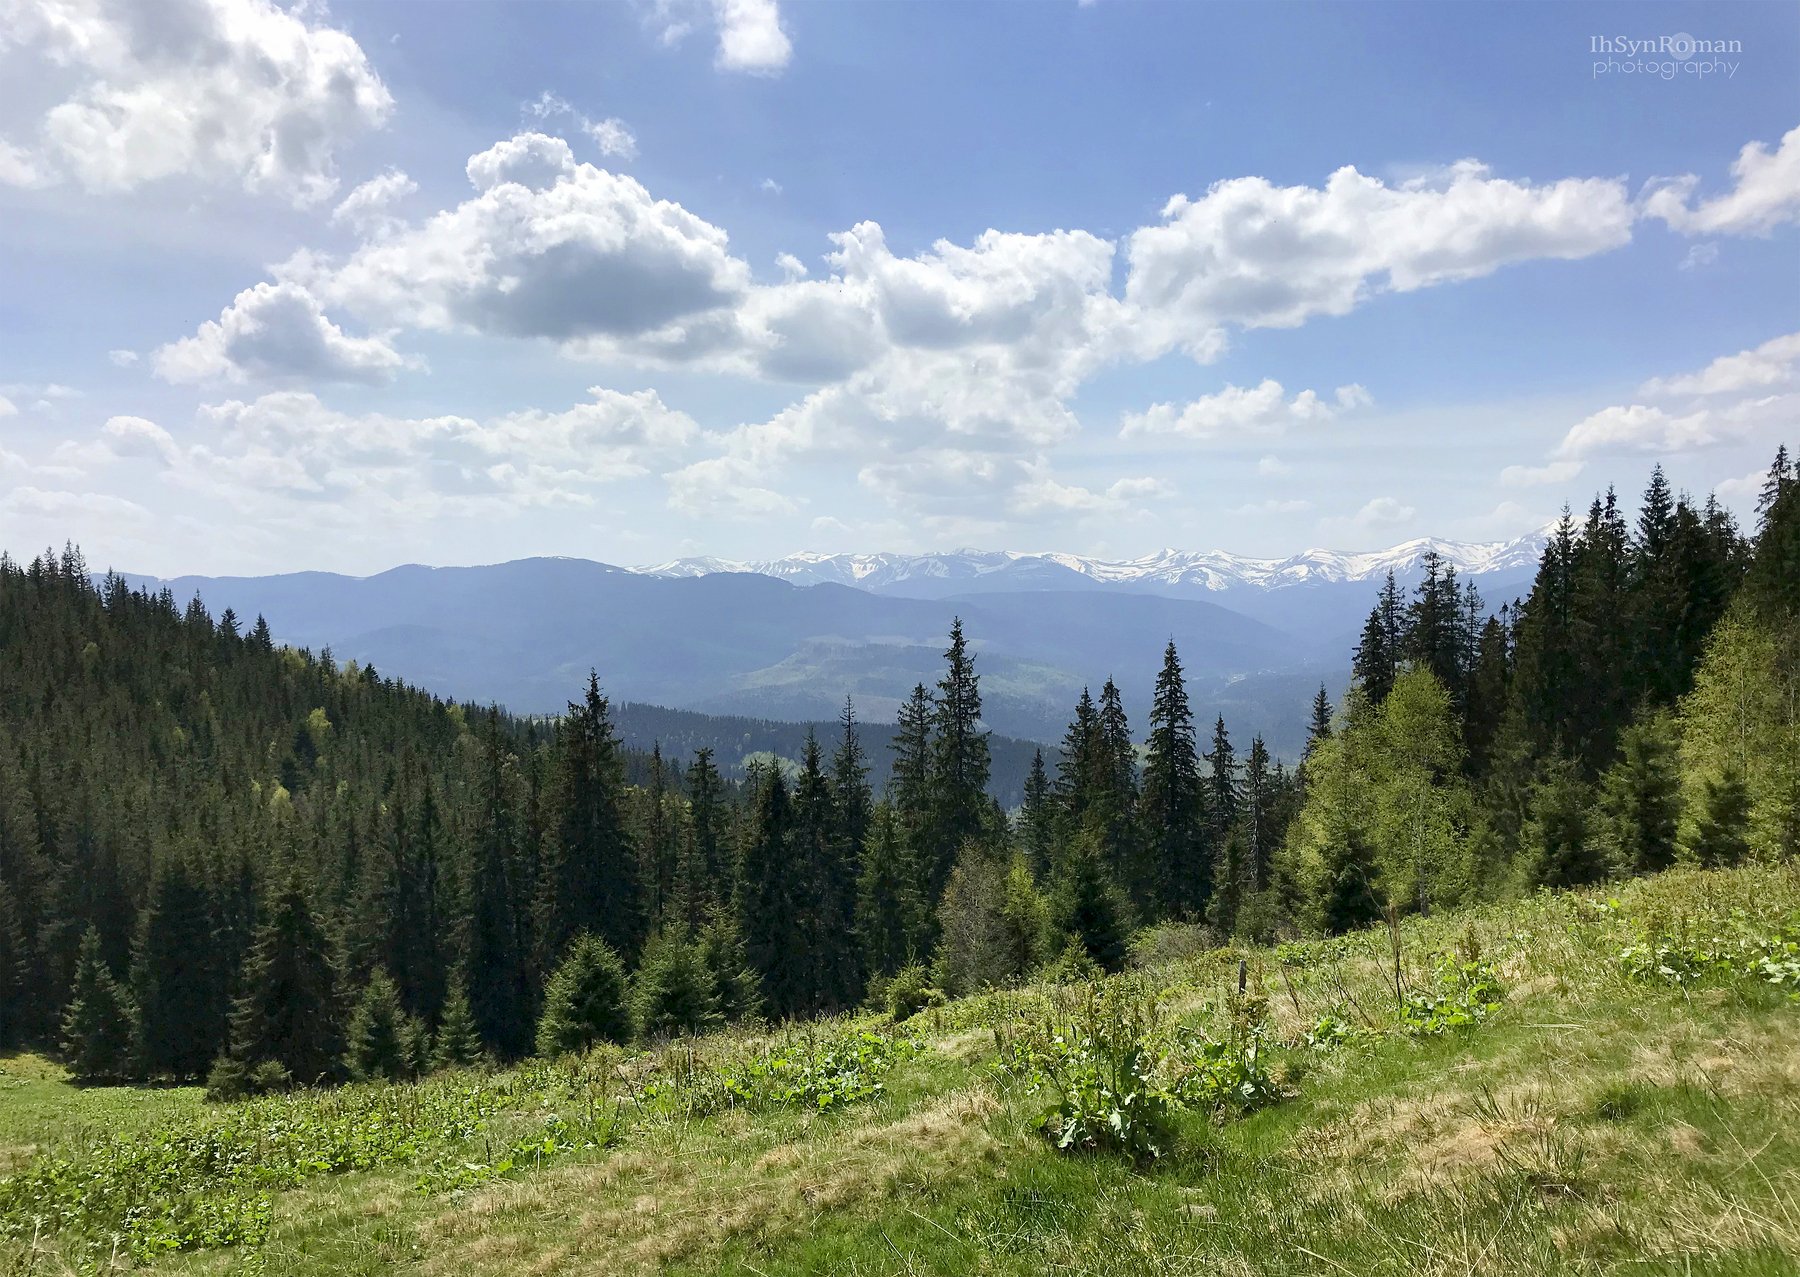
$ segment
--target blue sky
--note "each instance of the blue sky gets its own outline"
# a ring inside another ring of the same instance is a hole
[[[1790,5],[894,3],[669,0],[617,3],[275,5],[267,0],[0,0],[0,543],[17,553],[74,538],[96,562],[155,573],[349,570],[566,553],[618,562],[969,545],[1133,556],[1165,545],[1281,556],[1314,544],[1360,550],[1426,534],[1480,540],[1523,534],[1612,481],[1634,493],[1652,464],[1747,511],[1756,476],[1800,414],[1800,9]],[[1721,54],[1595,53],[1594,41],[1682,36],[1734,43]]]

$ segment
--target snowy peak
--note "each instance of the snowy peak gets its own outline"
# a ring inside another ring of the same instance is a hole
[[[1012,589],[1059,588],[1091,584],[1180,592],[1251,588],[1267,590],[1291,586],[1372,580],[1392,571],[1400,578],[1418,575],[1427,555],[1434,552],[1463,577],[1534,568],[1547,538],[1542,532],[1506,541],[1464,542],[1422,537],[1379,551],[1347,553],[1315,548],[1281,559],[1241,556],[1219,551],[1184,551],[1168,548],[1131,560],[1110,560],[1063,553],[963,550],[913,555],[893,553],[851,554],[798,553],[774,560],[735,561],[709,557],[684,558],[634,569],[643,575],[685,577],[731,572],[765,575],[800,585],[833,583],[882,592],[948,589],[964,582],[977,590],[1003,584]]]

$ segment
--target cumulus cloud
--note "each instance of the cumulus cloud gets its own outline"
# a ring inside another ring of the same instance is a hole
[[[316,299],[298,284],[260,284],[239,294],[218,320],[203,323],[196,335],[160,348],[153,355],[156,375],[170,382],[242,381],[251,378],[384,384],[409,362],[382,337],[349,337],[325,315]]]
[[[1265,455],[1258,460],[1257,467],[1257,474],[1266,477],[1280,477],[1288,475],[1292,472],[1292,468],[1278,457],[1273,455]]]
[[[1359,509],[1352,521],[1358,526],[1371,531],[1389,529],[1407,522],[1415,516],[1416,509],[1390,496],[1383,496],[1372,499]]]
[[[536,101],[526,104],[525,114],[542,122],[565,116],[592,139],[603,155],[627,161],[635,159],[639,151],[635,135],[623,120],[613,117],[594,120],[554,92],[544,91]]]
[[[239,184],[252,191],[269,191],[303,204],[324,200],[337,188],[336,153],[356,136],[387,123],[393,98],[351,36],[317,22],[322,7],[281,8],[269,0],[10,0],[1,7],[0,54],[13,45],[62,83],[73,78],[73,92],[43,115],[32,143],[0,145],[0,181],[33,186],[68,177],[95,191],[125,190],[178,175]]]
[[[1315,316],[1346,314],[1374,292],[1401,292],[1483,276],[1507,264],[1537,259],[1577,259],[1628,243],[1634,213],[1622,182],[1612,179],[1566,179],[1545,185],[1495,178],[1479,163],[1465,161],[1440,174],[1391,187],[1348,166],[1333,173],[1323,187],[1278,187],[1258,176],[1217,182],[1198,200],[1179,194],[1164,206],[1161,224],[1136,230],[1128,239],[1126,299],[1149,323],[1167,326],[1171,340],[1189,347],[1206,343],[1221,326],[1294,327]]]
[[[773,0],[713,0],[713,8],[718,29],[717,65],[722,69],[763,74],[777,74],[787,66],[792,54],[791,43],[783,27],[777,3]]]
[[[792,45],[782,22],[777,0],[654,0],[649,12],[651,21],[664,45],[677,45],[698,27],[711,27],[717,36],[715,64],[719,69],[763,75],[778,75],[792,58]]]
[[[0,395],[0,418],[16,415],[18,412],[16,405],[9,399]]]
[[[1309,388],[1287,398],[1282,384],[1267,378],[1254,388],[1244,388],[1228,384],[1221,392],[1180,405],[1157,403],[1144,412],[1126,415],[1121,426],[1121,437],[1170,436],[1199,440],[1252,436],[1279,436],[1293,426],[1328,423],[1342,413],[1369,405],[1373,398],[1358,383],[1339,387],[1328,401]]]
[[[332,210],[331,221],[335,224],[345,225],[365,235],[375,235],[393,230],[401,224],[391,211],[394,204],[417,191],[417,183],[402,171],[390,170],[357,186]]]
[[[1694,203],[1700,179],[1692,175],[1652,183],[1640,199],[1645,215],[1664,220],[1673,230],[1692,235],[1721,234],[1765,236],[1781,225],[1800,219],[1800,126],[1785,133],[1775,150],[1759,140],[1745,145],[1731,168],[1735,186],[1724,194]]]
[[[1647,397],[1676,396],[1707,396],[1763,390],[1792,383],[1800,369],[1800,332],[1774,338],[1753,349],[1715,359],[1699,372],[1647,381],[1638,392]]]
[[[567,341],[597,337],[619,340],[647,337],[736,302],[749,286],[749,268],[730,254],[725,233],[670,201],[656,200],[634,179],[576,162],[565,140],[529,132],[504,141],[470,159],[466,169],[477,196],[436,216],[368,242],[335,268],[308,256],[290,263],[285,272],[329,305],[346,307],[381,324]]]

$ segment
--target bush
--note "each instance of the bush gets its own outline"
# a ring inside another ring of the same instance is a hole
[[[929,974],[923,966],[915,963],[904,967],[885,983],[885,1006],[893,1022],[899,1023],[929,1007],[941,1006],[946,1002],[943,992],[932,985]]]
[[[601,1042],[625,1043],[630,1040],[632,1028],[627,1007],[625,967],[616,952],[601,940],[586,934],[577,937],[546,987],[545,1004],[536,1035],[537,1053],[550,1056],[587,1051]]]
[[[229,1102],[289,1090],[295,1083],[287,1069],[277,1061],[265,1061],[252,1065],[235,1056],[222,1054],[212,1065],[205,1083],[205,1099],[215,1102]]]
[[[1044,982],[1060,985],[1069,985],[1085,983],[1099,978],[1105,973],[1078,937],[1071,934],[1056,960],[1045,967],[1039,975]]]
[[[1140,969],[1164,966],[1199,957],[1218,947],[1216,934],[1212,928],[1203,924],[1168,922],[1138,930],[1130,944],[1131,965]]]

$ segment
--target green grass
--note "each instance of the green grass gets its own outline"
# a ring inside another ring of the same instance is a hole
[[[16,1158],[0,1196],[0,1272],[93,1272],[140,1263],[168,1272],[511,1274],[637,1273],[844,1274],[1791,1274],[1800,1270],[1800,1010],[1786,957],[1800,898],[1795,870],[1759,868],[1717,873],[1677,872],[1584,896],[1548,896],[1402,926],[1403,1005],[1395,996],[1391,939],[1386,930],[1280,950],[1216,951],[1110,981],[1111,995],[1146,1015],[1156,1059],[1196,1033],[1223,1041],[1245,1014],[1234,993],[1241,958],[1252,1007],[1267,1006],[1268,1066],[1280,1099],[1254,1111],[1174,1109],[1160,1158],[1058,1152],[1037,1128],[1046,1096],[998,1066],[1002,1047],[1080,1011],[1085,990],[1007,989],[924,1012],[896,1031],[870,1016],[761,1037],[739,1032],[632,1056],[617,1052],[505,1071],[205,1107],[191,1091],[76,1090],[42,1060],[0,1061],[0,1141]],[[35,1200],[99,1204],[58,1227],[35,1224],[16,1203],[21,1182],[55,1164],[82,1170]],[[1490,1011],[1436,998],[1443,954],[1492,971],[1502,990]],[[161,1223],[138,1237],[189,1248],[162,1252],[105,1217],[110,1166]],[[218,1228],[218,1202],[238,1202],[255,1228]],[[1345,1030],[1319,1035],[1324,1016]]]

